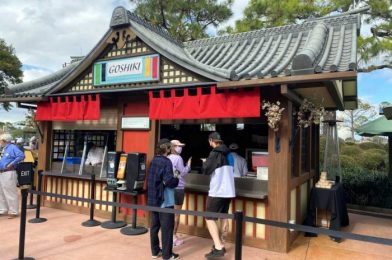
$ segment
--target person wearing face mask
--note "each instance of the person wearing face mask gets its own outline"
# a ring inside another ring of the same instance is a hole
[[[175,209],[181,209],[184,201],[184,193],[185,181],[184,177],[190,172],[191,168],[191,156],[187,162],[184,166],[184,161],[180,155],[185,144],[180,142],[179,140],[172,140],[171,143],[172,147],[171,148],[171,154],[167,157],[172,161],[174,174],[177,174],[179,178],[179,182],[178,186],[174,189],[175,205]],[[179,221],[180,215],[175,215],[175,222],[173,236],[173,245],[176,246],[183,244],[183,240],[179,239],[177,235],[178,225],[179,227]]]

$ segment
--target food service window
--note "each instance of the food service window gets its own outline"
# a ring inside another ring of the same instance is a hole
[[[94,143],[96,147],[104,148],[107,140],[108,151],[112,151],[115,150],[116,140],[116,131],[96,131],[74,130],[53,130],[53,136],[52,159],[54,161],[62,161],[65,153],[67,142],[69,146],[67,158],[72,158],[74,164],[80,164],[80,160],[83,154],[84,142],[86,139],[87,143]],[[90,147],[86,147],[89,149]]]
[[[239,147],[236,152],[247,160],[248,168],[248,172],[247,177],[257,177],[257,163],[260,162],[258,155],[262,154],[263,156],[268,158],[268,125],[259,119],[219,119],[206,121],[200,120],[185,120],[161,121],[159,138],[177,139],[186,144],[181,155],[185,163],[192,155],[192,166],[191,173],[202,173],[202,162],[201,158],[207,158],[211,150],[208,141],[208,136],[211,132],[216,131],[220,133],[225,144],[228,146],[232,143],[236,143]]]

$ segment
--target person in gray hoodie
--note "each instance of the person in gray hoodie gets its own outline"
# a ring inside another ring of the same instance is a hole
[[[211,176],[209,191],[207,199],[206,211],[220,213],[228,213],[231,200],[235,197],[234,174],[233,168],[234,160],[227,146],[223,144],[220,134],[216,132],[212,132],[209,136],[208,140],[211,147],[213,148],[203,165],[203,173]],[[219,229],[217,223],[217,218],[206,217],[207,227],[214,243],[213,247],[209,253],[204,256],[207,258],[213,258],[222,257],[225,255],[226,251],[222,242],[219,236]]]

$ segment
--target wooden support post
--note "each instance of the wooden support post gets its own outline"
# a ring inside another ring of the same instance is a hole
[[[48,170],[49,170],[51,166],[50,164],[51,160],[52,140],[53,129],[52,128],[52,122],[48,121],[43,121],[40,123],[42,132],[43,135],[42,140],[39,141],[38,145],[38,162],[37,169]]]
[[[268,198],[269,212],[269,219],[277,221],[288,222],[290,215],[290,201],[291,165],[291,153],[289,145],[292,123],[292,103],[286,99],[280,100],[281,106],[285,108],[280,123],[278,135],[280,135],[280,153],[275,153],[275,132],[270,129],[268,139],[269,165]],[[268,227],[269,231],[268,249],[279,252],[288,252],[289,248],[289,231],[285,229],[273,227]]]

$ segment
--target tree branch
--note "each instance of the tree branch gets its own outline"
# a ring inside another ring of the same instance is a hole
[[[383,65],[379,65],[377,66],[373,65],[366,68],[360,68],[356,71],[359,72],[363,72],[365,73],[380,69],[389,68],[387,69],[392,69],[392,65],[389,65],[385,64]]]

